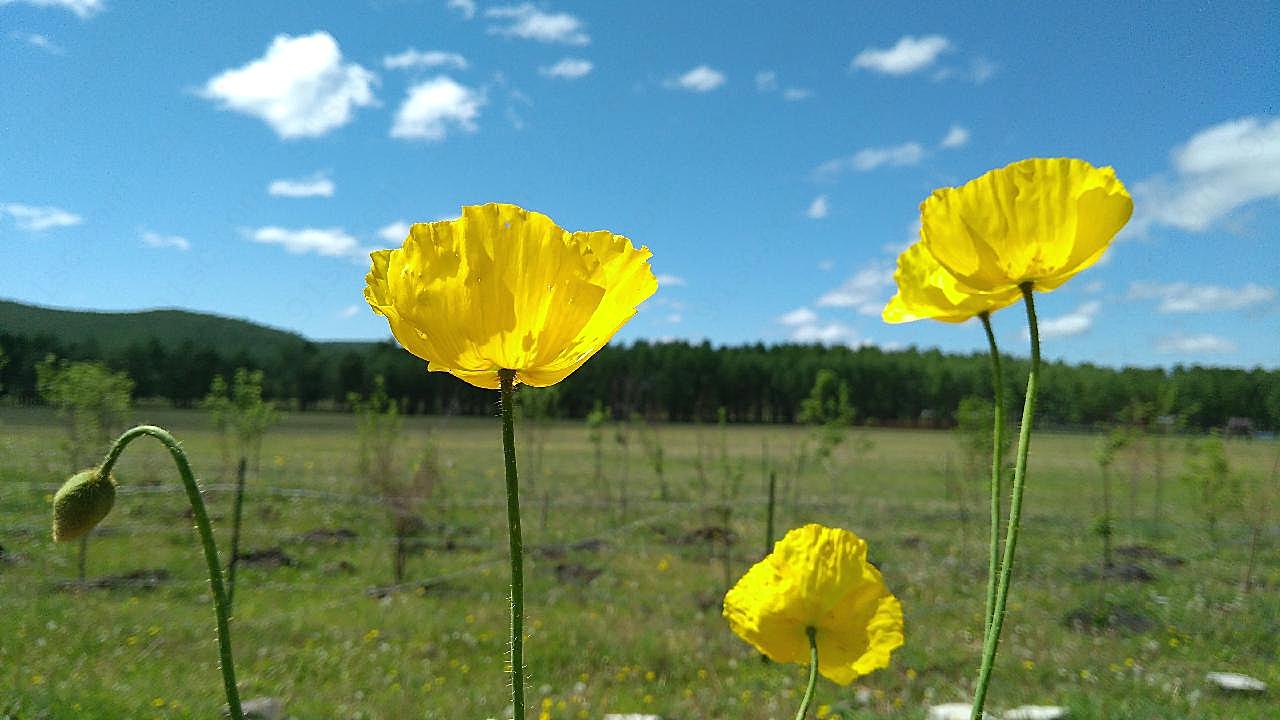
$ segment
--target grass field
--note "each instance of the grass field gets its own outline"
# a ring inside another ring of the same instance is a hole
[[[667,718],[792,718],[806,668],[765,664],[719,617],[722,592],[765,551],[764,448],[779,476],[778,534],[809,521],[845,527],[862,535],[907,615],[907,640],[890,667],[843,688],[820,680],[818,716],[922,718],[928,704],[966,700],[977,672],[984,590],[986,529],[982,477],[960,478],[960,449],[946,432],[858,430],[871,448],[855,455],[850,442],[831,464],[795,477],[791,457],[805,429],[660,425],[672,497],[666,501],[633,433],[628,461],[610,430],[604,438],[609,498],[593,479],[592,452],[583,423],[551,426],[541,476],[524,473],[530,704],[553,718],[600,718],[608,712],[646,712]],[[427,529],[407,568],[412,581],[392,589],[391,527],[379,499],[355,477],[356,436],[351,415],[293,414],[265,437],[260,475],[249,479],[244,550],[278,549],[290,564],[242,564],[232,626],[242,697],[279,697],[294,718],[499,718],[510,701],[503,666],[507,626],[505,518],[497,419],[407,418],[406,444],[420,448],[430,429],[446,466],[445,479],[423,512]],[[1098,566],[1101,541],[1090,531],[1100,506],[1094,436],[1042,433],[1035,437],[1015,584],[989,707],[997,710],[1028,703],[1069,705],[1074,718],[1275,718],[1280,677],[1280,542],[1274,518],[1262,538],[1253,592],[1241,592],[1250,533],[1234,518],[1211,543],[1178,474],[1185,442],[1168,441],[1165,524],[1154,527],[1150,452],[1141,460],[1137,504],[1130,504],[1129,458],[1116,464],[1117,545],[1141,545],[1134,563],[1155,577],[1148,581],[1090,578],[1081,568]],[[49,538],[49,499],[69,471],[52,413],[8,408],[0,417],[0,718],[216,718],[223,701],[204,566],[173,466],[159,444],[145,438],[132,445],[116,471],[122,487],[115,509],[89,541],[88,579],[110,587],[77,587],[75,545],[55,546]],[[199,412],[138,411],[135,421],[163,424],[183,441],[204,484],[224,557],[231,496],[207,417]],[[1270,696],[1227,696],[1207,686],[1202,677],[1211,669],[1244,672],[1270,684]],[[1233,467],[1269,474],[1277,443],[1232,441],[1227,448]],[[966,489],[968,518],[944,489],[947,470]],[[721,445],[741,480],[724,477]],[[726,521],[736,539],[726,558],[722,539]]]

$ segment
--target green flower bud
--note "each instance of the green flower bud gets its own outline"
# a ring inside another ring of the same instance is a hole
[[[74,540],[89,532],[110,512],[115,499],[116,485],[114,477],[102,475],[99,468],[91,468],[80,472],[69,479],[55,494],[53,502],[53,539],[57,542]]]

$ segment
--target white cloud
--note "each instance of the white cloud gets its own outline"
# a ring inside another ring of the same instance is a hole
[[[446,67],[451,67],[462,71],[468,67],[468,63],[464,56],[457,53],[436,50],[428,51],[421,51],[414,48],[410,48],[398,54],[384,56],[383,64],[386,69],[400,69]]]
[[[669,80],[665,83],[667,87],[702,93],[714,90],[724,84],[726,77],[723,73],[706,65],[699,65],[676,78]]]
[[[488,31],[493,34],[532,40],[548,43],[558,43],[574,45],[587,45],[590,41],[590,37],[584,30],[583,22],[572,14],[543,12],[530,3],[523,3],[518,5],[493,7],[486,10],[485,16],[506,22],[499,25],[490,26]]]
[[[1183,282],[1168,283],[1132,282],[1127,297],[1136,300],[1159,300],[1157,310],[1162,313],[1201,313],[1242,309],[1273,302],[1277,296],[1277,289],[1250,283],[1238,288],[1208,285],[1193,285]]]
[[[447,76],[441,75],[411,87],[405,100],[397,112],[391,135],[396,138],[435,141],[443,140],[447,136],[449,125],[468,133],[477,131],[476,120],[486,100],[482,92],[459,84]]]
[[[777,73],[772,71],[761,71],[756,73],[755,78],[755,83],[756,87],[759,92],[772,92],[778,90]]]
[[[590,60],[566,57],[551,66],[539,68],[539,73],[547,77],[569,79],[577,79],[583,77],[591,72],[594,66]]]
[[[683,287],[687,286],[687,282],[685,278],[679,276],[668,274],[659,274],[656,279],[660,287],[662,286],[673,287]]]
[[[1222,123],[1198,132],[1185,143],[1172,151],[1173,173],[1146,179],[1133,185],[1137,216],[1131,224],[1134,232],[1141,233],[1154,223],[1194,232],[1207,230],[1240,207],[1259,200],[1280,198],[1280,118],[1247,117]]]
[[[357,254],[360,250],[356,239],[339,228],[310,228],[290,229],[272,226],[255,229],[249,232],[250,239],[257,243],[280,245],[293,254],[314,253],[325,256],[339,257]]]
[[[778,320],[779,323],[788,326],[801,326],[814,325],[818,320],[818,315],[813,311],[806,307],[800,307],[781,316]]]
[[[784,90],[783,95],[784,100],[793,102],[807,99],[813,96],[812,90],[791,87]]]
[[[957,148],[962,147],[967,144],[970,138],[970,132],[965,128],[958,125],[952,125],[947,134],[940,143],[941,148]]]
[[[1091,301],[1083,304],[1069,314],[1043,320],[1038,323],[1038,328],[1042,338],[1063,338],[1079,335],[1089,330],[1101,308],[1101,303],[1097,301]],[[1029,337],[1029,332],[1024,328],[1023,337]]]
[[[909,35],[900,38],[894,46],[886,49],[868,48],[859,53],[852,61],[851,69],[865,69],[884,74],[898,76],[909,74],[926,68],[933,64],[942,53],[951,47],[950,41],[941,35],[930,35],[917,38]]]
[[[45,35],[34,33],[29,33],[11,32],[9,38],[23,42],[52,54],[60,55],[66,51],[60,46],[55,43]]]
[[[338,314],[338,318],[343,319],[348,319],[358,315],[361,306],[353,304],[342,309]]]
[[[469,20],[475,17],[477,10],[477,5],[475,0],[447,0],[447,7],[452,10],[457,11],[464,19]]]
[[[293,198],[322,197],[332,197],[335,192],[335,182],[320,173],[305,178],[273,180],[268,187],[268,193],[273,196]]]
[[[199,92],[203,97],[220,102],[221,107],[265,120],[281,138],[319,137],[351,121],[355,108],[375,104],[373,86],[377,81],[377,75],[355,63],[344,63],[340,48],[332,36],[324,31],[305,36],[277,35],[263,56],[241,67],[227,70],[209,80]]]
[[[40,7],[53,7],[62,8],[72,12],[82,19],[88,19],[105,8],[104,0],[0,0],[0,6],[17,2]]]
[[[1161,353],[1168,354],[1223,354],[1235,352],[1237,348],[1235,343],[1223,337],[1205,333],[1207,334],[1190,335],[1176,334],[1159,338],[1156,343],[1156,350]]]
[[[825,272],[829,271],[833,269],[835,265],[835,261],[831,259],[823,259],[819,261],[817,266],[819,270]]]
[[[816,197],[808,207],[805,214],[809,219],[821,219],[827,217],[829,211],[828,196],[824,194]]]
[[[83,219],[78,215],[56,207],[48,206],[34,206],[17,203],[0,204],[0,214],[8,214],[20,229],[36,232],[54,228],[75,226],[83,223]]]
[[[388,224],[377,231],[378,237],[389,243],[402,244],[410,233],[410,225],[407,221],[400,220]]]
[[[797,326],[792,332],[790,338],[793,342],[804,343],[818,343],[826,345],[833,345],[840,344],[854,346],[859,344],[857,332],[852,328],[837,321],[825,324],[815,323]]]
[[[678,324],[682,322],[683,318],[682,314],[678,313],[670,313],[664,319],[669,323],[674,324]]]
[[[833,307],[852,308],[862,315],[879,316],[884,305],[888,299],[888,290],[894,286],[893,275],[893,268],[875,263],[860,270],[835,289],[824,294],[816,301],[819,307]]]
[[[824,162],[815,169],[814,176],[818,179],[830,180],[847,171],[867,172],[883,166],[909,166],[917,164],[925,157],[927,151],[917,142],[908,142],[893,146],[865,148],[848,157],[838,158]]]
[[[172,248],[183,251],[188,251],[191,246],[190,241],[184,237],[175,235],[164,235],[150,231],[144,231],[141,236],[142,243],[150,247],[159,248]]]
[[[938,82],[955,79],[971,83],[975,85],[981,85],[994,76],[999,67],[995,63],[983,57],[978,57],[971,60],[967,67],[957,67],[953,66],[940,68],[932,74],[931,79]]]

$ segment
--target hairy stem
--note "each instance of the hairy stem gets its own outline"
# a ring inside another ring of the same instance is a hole
[[[1021,286],[1028,319],[1031,348],[1031,359],[1020,429],[1003,557],[1000,569],[997,592],[989,630],[984,641],[983,656],[971,716],[972,720],[981,718],[998,648],[1005,613],[1018,534],[1036,397],[1040,362],[1039,332],[1034,304],[1032,283],[1025,283]]]
[[[525,715],[523,649],[523,563],[518,482],[514,439],[513,398],[515,370],[499,370],[501,386],[501,407],[505,463],[511,574],[511,613],[510,670],[514,716],[515,720],[523,720]]]
[[[236,681],[230,640],[229,621],[229,604],[223,582],[223,576],[209,519],[200,489],[184,452],[174,437],[164,429],[154,426],[137,426],[127,431],[118,438],[110,449],[99,472],[110,476],[111,469],[126,446],[134,439],[146,435],[156,438],[168,449],[175,462],[190,502],[207,563],[214,602],[220,655],[220,665],[230,717],[234,720],[244,720]]]
[[[984,627],[984,638],[990,631],[996,596],[997,578],[1000,563],[1001,485],[1003,461],[1005,412],[1001,358],[991,324],[989,313],[983,311],[980,315],[989,344],[993,379],[994,414],[992,464],[990,484],[990,540],[988,578]]]

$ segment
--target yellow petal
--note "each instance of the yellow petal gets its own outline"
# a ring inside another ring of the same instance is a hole
[[[926,249],[961,283],[977,291],[997,293],[1030,281],[1039,291],[1050,291],[1097,261],[1132,214],[1133,201],[1111,167],[1097,168],[1082,160],[1066,158],[1032,158],[987,173],[958,188],[940,188],[921,204],[921,235]]]
[[[813,524],[792,530],[776,544],[772,554],[751,568],[725,597],[724,614],[734,632],[776,662],[808,663],[809,654],[807,628],[815,628],[820,672],[841,685],[876,669],[887,666],[890,652],[903,643],[901,608],[875,568],[866,561],[866,543],[849,531]]]
[[[386,317],[393,334],[406,349],[428,361],[428,370],[448,372],[478,387],[497,388],[499,368],[517,370],[516,381],[543,387],[560,381],[600,349],[634,312],[637,305],[657,290],[645,248],[637,252],[626,238],[602,231],[595,233],[567,233],[544,215],[507,204],[467,206],[458,220],[414,224],[402,248],[374,253],[365,294],[372,309]]]
[[[900,323],[929,318],[947,322],[963,322],[984,312],[990,313],[1015,303],[1022,296],[1017,287],[996,293],[980,293],[962,284],[934,258],[921,242],[911,246],[899,256],[894,277],[898,290],[883,310],[882,317],[887,323]]]

